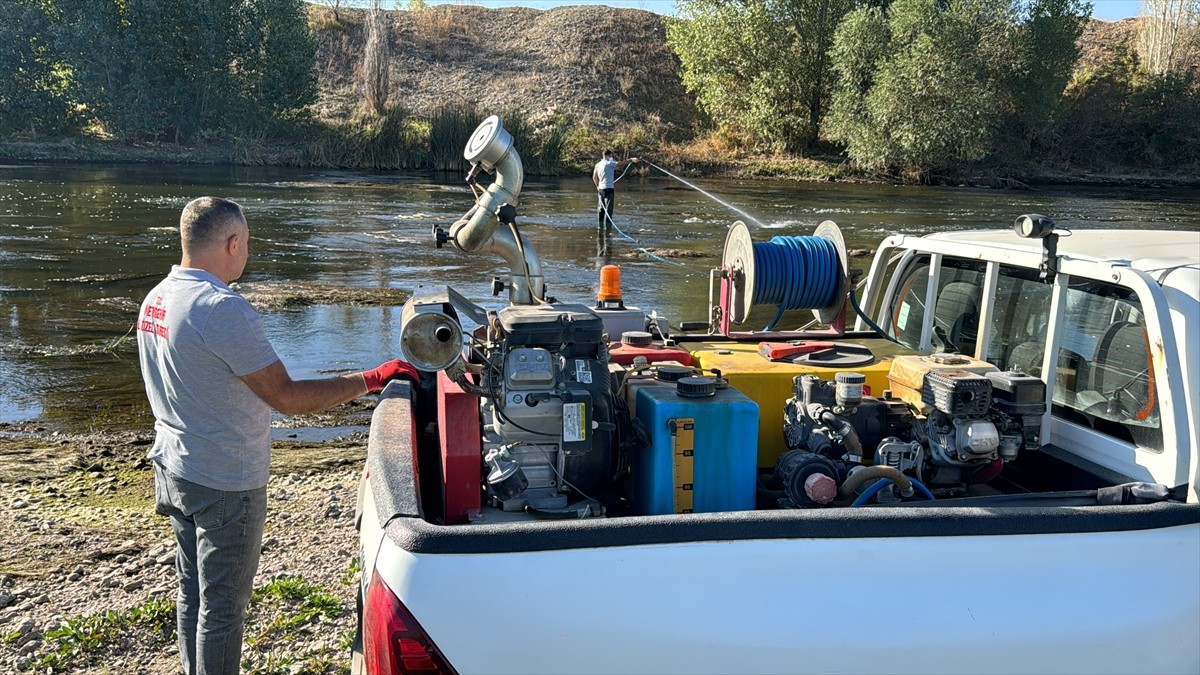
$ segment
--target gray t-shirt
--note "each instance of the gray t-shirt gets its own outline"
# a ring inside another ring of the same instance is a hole
[[[615,187],[615,169],[617,165],[617,161],[610,159],[603,159],[594,166],[593,174],[598,179],[597,190],[609,189]]]
[[[278,358],[263,329],[261,319],[251,304],[207,271],[174,266],[170,274],[149,293],[138,316],[138,342],[141,370],[155,419],[156,440],[148,456],[179,478],[219,490],[240,491],[259,488],[267,484],[270,453],[270,407],[239,378],[273,364]]]

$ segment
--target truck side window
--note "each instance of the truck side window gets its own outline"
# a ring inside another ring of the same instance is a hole
[[[979,261],[944,257],[939,275],[938,292],[935,305],[932,344],[934,351],[974,354],[979,322],[985,264]],[[916,260],[905,273],[899,287],[900,292],[889,309],[888,331],[903,344],[914,349],[919,347],[921,330],[925,311],[925,299],[928,286],[929,264],[928,256]]]
[[[1066,300],[1066,312],[1053,395],[1053,412],[1067,419],[1145,448],[1161,452],[1163,445],[1159,407],[1144,316],[1140,303],[1133,291],[1103,282],[1073,278],[1069,284]]]
[[[986,359],[1002,370],[1017,370],[1033,376],[1040,376],[1046,345],[1048,319],[1053,290],[1052,286],[1039,280],[1037,270],[1000,266],[998,275],[990,343]]]

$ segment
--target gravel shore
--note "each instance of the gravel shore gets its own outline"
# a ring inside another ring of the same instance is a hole
[[[0,672],[144,673],[169,674],[180,672],[174,636],[174,543],[168,519],[153,513],[153,475],[144,457],[150,438],[133,434],[69,436],[0,428]],[[263,551],[247,622],[242,672],[259,673],[348,673],[358,568],[354,514],[366,438],[360,434],[322,443],[275,443]],[[55,463],[45,459],[52,454],[68,460]]]

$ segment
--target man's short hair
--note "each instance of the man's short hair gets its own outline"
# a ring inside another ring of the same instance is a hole
[[[245,220],[241,207],[235,202],[226,199],[205,196],[194,200],[185,206],[180,219],[180,228],[182,247],[185,252],[200,251],[219,243]]]
[[[610,149],[606,149],[603,153],[604,158],[605,157],[612,157],[614,156],[614,152]]]

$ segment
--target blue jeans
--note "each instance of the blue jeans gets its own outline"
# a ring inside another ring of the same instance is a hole
[[[245,616],[259,562],[266,511],[266,487],[240,492],[221,491],[177,478],[166,471],[156,462],[152,462],[155,474],[156,511],[170,517],[177,542],[176,564],[180,587],[177,599],[177,626],[179,650],[184,672],[190,675],[236,675],[239,669]]]

